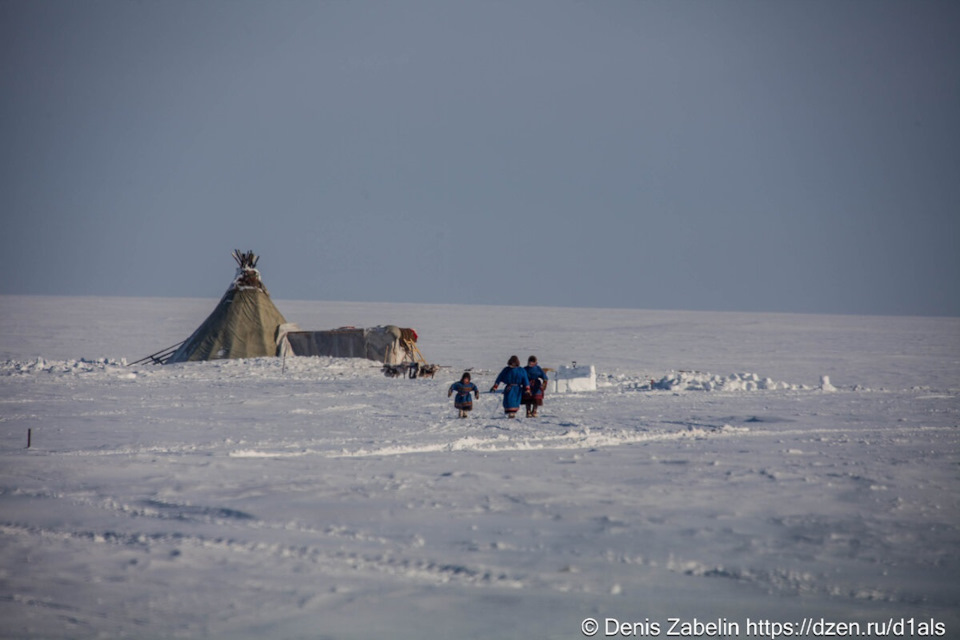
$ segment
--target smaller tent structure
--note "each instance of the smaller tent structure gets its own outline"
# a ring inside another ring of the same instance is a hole
[[[213,311],[194,333],[182,343],[164,363],[171,363],[229,358],[251,358],[277,355],[279,327],[287,322],[273,303],[256,267],[259,259],[252,251],[242,253],[237,250],[232,254],[238,265],[236,277]]]
[[[342,327],[334,330],[316,331],[301,331],[292,326],[289,331],[281,328],[281,352],[299,356],[321,356],[370,359],[385,365],[397,365],[407,362],[414,362],[419,353],[416,347],[417,333],[411,329],[403,329],[393,325],[368,328]]]

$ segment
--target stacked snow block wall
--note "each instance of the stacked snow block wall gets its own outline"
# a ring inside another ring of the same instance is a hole
[[[579,366],[561,366],[553,372],[548,381],[547,389],[548,393],[566,393],[575,392],[596,391],[597,387],[595,366],[591,365],[583,365]]]

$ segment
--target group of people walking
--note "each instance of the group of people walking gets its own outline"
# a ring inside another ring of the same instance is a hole
[[[501,384],[504,384],[503,399],[503,409],[508,418],[515,418],[522,403],[526,409],[526,417],[538,417],[538,407],[542,406],[547,379],[546,372],[539,366],[536,356],[530,356],[526,367],[521,367],[519,358],[514,354],[508,361],[507,365],[499,374],[490,390],[491,393],[496,392]],[[454,404],[459,412],[459,417],[465,418],[472,409],[474,398],[479,399],[479,389],[471,380],[470,372],[465,372],[460,381],[452,384],[448,391],[448,397],[456,394]]]

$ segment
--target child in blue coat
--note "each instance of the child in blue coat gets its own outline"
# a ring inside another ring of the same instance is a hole
[[[466,418],[468,413],[472,410],[472,405],[473,397],[479,398],[479,390],[477,386],[471,382],[471,373],[465,372],[462,376],[460,381],[452,384],[448,391],[448,398],[456,392],[455,407],[458,409],[460,418]]]
[[[490,392],[495,392],[501,383],[505,384],[503,395],[503,407],[508,418],[515,418],[519,408],[524,391],[529,391],[529,379],[524,369],[520,367],[520,362],[518,356],[512,355],[508,362],[508,366],[504,368],[498,376]]]

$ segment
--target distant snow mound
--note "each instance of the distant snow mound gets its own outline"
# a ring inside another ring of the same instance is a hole
[[[181,362],[162,367],[151,364],[128,367],[127,359],[99,358],[95,359],[47,360],[41,357],[30,360],[12,360],[0,361],[0,377],[29,376],[54,379],[88,375],[114,377],[131,380],[146,377],[157,379],[191,379],[199,381],[208,381],[238,378],[275,380],[280,379],[306,379],[320,381],[339,380],[382,376],[380,366],[360,358],[310,357],[294,357],[282,358],[269,356],[256,358],[237,358],[194,362],[186,367]]]
[[[19,375],[29,375],[42,373],[61,374],[71,374],[97,372],[122,368],[126,366],[125,358],[118,360],[107,358],[101,358],[94,360],[85,359],[58,361],[48,361],[42,358],[28,361],[8,360],[0,363],[0,375],[6,376]]]
[[[796,390],[805,388],[801,385],[796,385],[784,382],[775,381],[768,377],[762,377],[755,373],[732,373],[725,376],[700,372],[680,371],[665,376],[658,381],[651,381],[651,389],[673,391],[677,390],[692,391],[745,391],[768,390]]]

